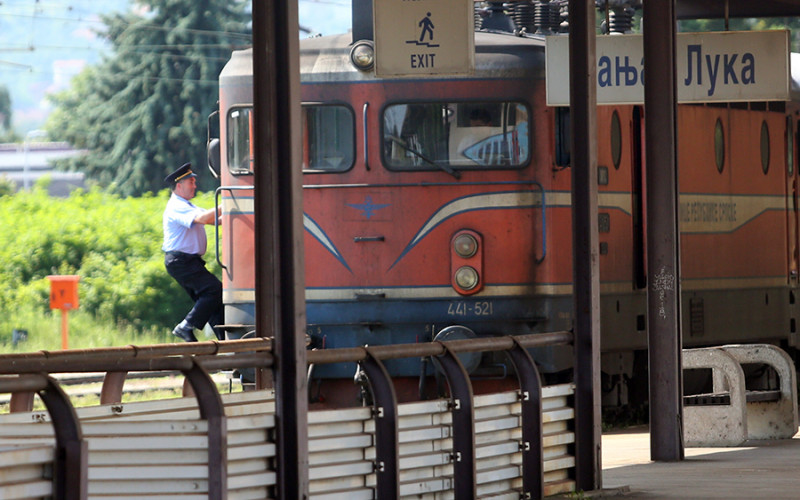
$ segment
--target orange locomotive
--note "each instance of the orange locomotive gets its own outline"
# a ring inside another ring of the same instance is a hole
[[[306,300],[310,348],[329,348],[569,330],[572,324],[572,251],[568,108],[547,107],[545,97],[544,37],[522,33],[475,30],[475,71],[467,76],[416,78],[378,78],[369,62],[370,43],[343,35],[303,39],[300,45],[303,150]],[[796,346],[798,245],[797,176],[797,102],[679,105],[678,124],[684,344],[688,346],[754,341]],[[604,404],[619,405],[644,396],[632,391],[646,383],[646,282],[644,117],[642,106],[598,106],[598,158],[602,352]],[[252,52],[236,51],[220,76],[220,130],[218,158],[224,241],[219,242],[227,320],[230,335],[238,338],[252,329],[254,310],[253,213],[252,114]],[[426,359],[388,361],[401,400],[424,396],[437,371]],[[309,374],[315,396],[347,400],[358,394],[352,383],[356,365],[332,365],[312,369]],[[500,384],[512,370],[502,356],[472,354],[460,358],[479,386]],[[568,348],[554,347],[531,352],[545,378],[568,374],[572,359]]]

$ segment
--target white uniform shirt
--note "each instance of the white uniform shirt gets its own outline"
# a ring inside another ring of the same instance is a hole
[[[194,219],[205,211],[172,192],[163,215],[163,225],[164,241],[161,249],[166,252],[177,251],[192,254],[204,255],[207,247],[207,242],[204,224],[195,224]]]

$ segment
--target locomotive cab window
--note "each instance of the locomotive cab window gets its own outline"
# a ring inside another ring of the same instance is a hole
[[[227,119],[227,157],[228,167],[232,174],[237,175],[253,174],[253,152],[252,148],[253,142],[253,107],[234,107],[229,111]]]
[[[303,157],[302,166],[305,173],[324,172],[340,172],[348,170],[353,166],[355,157],[355,128],[354,113],[350,108],[343,105],[331,105],[305,104],[302,111],[302,125]]]
[[[519,102],[494,102],[446,102],[395,104],[387,106],[383,111],[382,150],[384,164],[390,169],[403,170],[432,170],[441,169],[451,172],[459,170],[480,169],[520,168],[530,161],[530,114],[527,106]]]

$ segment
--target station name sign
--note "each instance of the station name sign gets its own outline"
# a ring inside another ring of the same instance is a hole
[[[788,30],[752,32],[727,32],[681,33],[677,35],[676,65],[678,102],[784,101],[790,99],[790,34]],[[596,38],[597,72],[597,104],[641,104],[644,100],[644,82],[643,37],[639,35],[604,35]],[[564,106],[569,105],[569,41],[567,36],[550,36],[546,42],[547,105]]]
[[[411,76],[457,74],[471,74],[474,68],[474,35],[473,2],[462,0],[380,0],[373,3],[375,43],[375,68],[377,76]]]

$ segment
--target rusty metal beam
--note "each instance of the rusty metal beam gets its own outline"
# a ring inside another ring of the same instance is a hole
[[[390,376],[383,363],[369,354],[370,349],[366,348],[368,357],[359,363],[360,367],[366,375],[374,402],[373,418],[375,422],[375,466],[377,499],[385,500],[394,500],[400,498],[399,457],[399,444],[397,402],[393,384]]]
[[[34,352],[6,354],[0,355],[0,366],[11,365],[18,361],[36,359],[40,360],[71,359],[77,358],[85,360],[93,359],[108,360],[112,359],[149,358],[188,355],[210,355],[254,351],[270,351],[272,343],[270,339],[260,338],[248,339],[220,342],[215,340],[211,341],[192,343],[140,345],[132,345],[117,347],[86,349],[56,350],[52,351],[43,350]]]
[[[128,372],[126,371],[112,371],[105,374],[100,395],[100,404],[112,404],[121,403],[124,385]]]
[[[529,498],[533,500],[541,500],[544,496],[544,459],[543,444],[542,389],[541,378],[534,362],[527,350],[517,343],[514,348],[506,351],[515,368],[520,386],[520,398],[522,437],[520,448],[522,455],[522,498]]]
[[[0,374],[32,373],[107,372],[106,378],[110,386],[121,386],[127,372],[140,371],[183,370],[190,367],[192,357],[206,370],[255,367],[268,368],[273,365],[273,356],[271,352],[256,349],[269,348],[268,344],[253,340],[229,341],[245,346],[223,352],[230,355],[219,356],[211,354],[205,355],[205,349],[200,349],[197,354],[178,356],[163,356],[158,349],[148,349],[155,346],[129,346],[104,350],[101,356],[87,350],[60,351],[54,356],[45,351],[25,356],[14,354],[0,355]],[[371,355],[378,359],[437,356],[443,354],[445,343],[454,353],[501,351],[512,349],[518,344],[525,348],[530,348],[573,343],[574,333],[565,331],[514,336],[493,337],[413,344],[399,344],[368,347]],[[359,362],[369,356],[363,347],[307,351],[307,362],[322,364],[341,362]]]
[[[490,337],[447,341],[411,344],[399,344],[375,346],[369,346],[370,355],[382,360],[387,359],[439,356],[443,354],[446,346],[455,353],[502,351],[513,349],[517,343],[526,348],[540,347],[561,344],[568,344],[572,342],[574,335],[570,332],[553,332],[555,333],[531,334],[516,336]],[[308,351],[307,358],[309,363],[320,364],[347,362],[358,362],[367,358],[367,351],[362,347]]]
[[[569,0],[570,92],[571,156],[573,220],[573,242],[574,356],[576,432],[575,454],[576,458],[576,485],[579,490],[590,491],[602,487],[601,452],[600,349],[599,264],[599,245],[597,215],[596,62],[595,19],[595,2],[591,0]]]
[[[452,443],[453,451],[451,459],[453,463],[454,499],[468,499],[477,498],[475,441],[473,395],[472,388],[468,374],[454,352],[443,343],[444,353],[436,358],[440,365],[447,381],[450,392],[450,404],[452,417],[453,437]]]
[[[68,397],[52,377],[46,377],[46,387],[38,392],[50,415],[55,432],[56,440],[56,455],[54,465],[54,498],[66,500],[85,500],[88,496],[88,443],[83,440],[79,419]]]
[[[206,420],[208,424],[208,496],[209,500],[223,499],[227,497],[227,421],[222,400],[214,382],[209,375],[197,362],[193,362],[191,368],[182,372],[191,386],[197,401],[201,419]]]
[[[11,367],[3,365],[0,356],[0,374],[27,373],[53,373],[123,371],[164,371],[185,370],[191,367],[193,358],[189,356],[174,357],[147,359],[103,360],[83,360],[79,358],[54,360],[29,360],[17,363]],[[197,357],[198,362],[207,370],[256,367],[265,368],[272,366],[272,355],[268,353],[245,353],[232,356],[205,358]]]
[[[36,393],[31,391],[18,391],[11,394],[9,406],[9,410],[11,413],[28,412],[33,410],[34,400]]]
[[[659,2],[644,2],[643,21],[643,39],[645,75],[645,114],[647,227],[649,380],[651,459],[658,461],[683,460],[682,416],[681,323],[678,212],[677,142],[676,121],[677,114],[676,99],[677,91],[675,63],[676,51],[676,25],[674,0]]]

